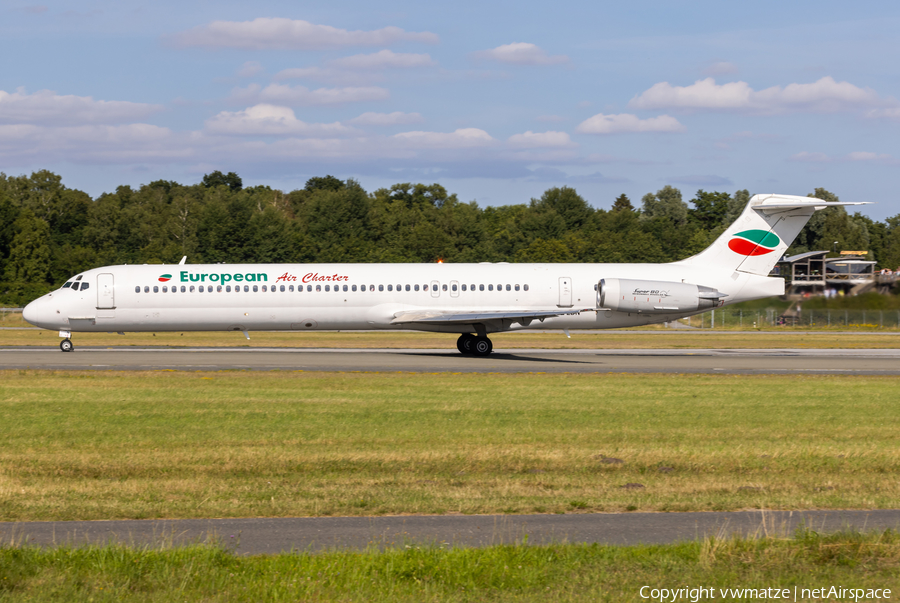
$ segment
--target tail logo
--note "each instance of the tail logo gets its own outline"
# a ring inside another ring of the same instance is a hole
[[[167,282],[172,279],[172,275],[170,274],[163,274],[158,278],[159,282]]]
[[[746,256],[756,256],[768,254],[775,250],[781,242],[780,238],[772,232],[763,230],[747,230],[735,234],[728,242],[728,247],[736,253]]]

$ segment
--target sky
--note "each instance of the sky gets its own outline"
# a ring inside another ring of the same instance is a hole
[[[485,206],[525,203],[554,186],[573,186],[593,207],[606,208],[623,192],[638,206],[642,196],[671,183],[689,200],[697,190],[805,195],[822,186],[846,201],[874,201],[864,213],[878,220],[900,213],[895,181],[900,163],[899,3],[815,1],[734,3],[717,1],[573,2],[415,2],[403,0],[306,2],[189,0],[41,2],[0,0],[0,171],[13,176],[47,168],[61,175],[65,184],[97,196],[124,184],[135,186],[161,179],[193,184],[213,170],[238,173],[246,186],[263,184],[287,191],[299,188],[313,175],[355,179],[370,191],[402,182],[440,183],[462,200]]]

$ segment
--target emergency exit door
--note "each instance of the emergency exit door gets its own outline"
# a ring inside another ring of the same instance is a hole
[[[98,274],[97,301],[97,309],[115,309],[114,286],[114,278],[113,274],[108,273]]]
[[[570,307],[573,305],[572,298],[572,281],[570,277],[559,277],[559,300],[558,307]]]

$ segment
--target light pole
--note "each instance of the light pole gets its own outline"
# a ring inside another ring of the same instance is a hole
[[[836,246],[838,243],[838,241],[834,241],[833,246],[833,252],[836,253]]]

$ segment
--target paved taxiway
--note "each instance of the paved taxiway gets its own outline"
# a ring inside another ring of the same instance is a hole
[[[422,372],[554,372],[599,373],[639,372],[648,373],[769,374],[837,374],[900,375],[900,349],[653,349],[631,350],[565,350],[499,349],[487,358],[465,356],[447,349],[398,349],[228,348],[136,348],[130,347],[102,348],[80,347],[71,353],[63,353],[56,347],[0,348],[0,368],[15,369],[144,370],[268,370]]]
[[[326,518],[257,518],[166,520],[80,521],[0,523],[0,541],[44,546],[118,542],[137,545],[160,543],[179,544],[217,540],[238,554],[270,554],[285,551],[316,551],[333,548],[361,549],[368,546],[391,547],[415,544],[476,547],[519,542],[527,535],[529,544],[547,544],[555,542],[575,542],[613,544],[662,543],[691,540],[711,535],[725,537],[732,534],[785,536],[802,526],[821,532],[834,532],[842,529],[877,530],[900,527],[900,510],[845,511],[770,511],[687,513],[638,513],[535,515],[348,517]]]

